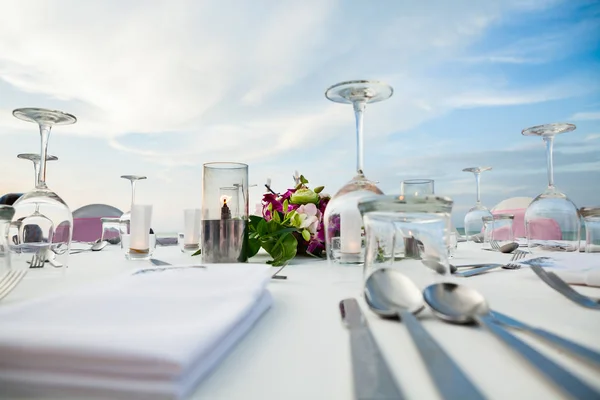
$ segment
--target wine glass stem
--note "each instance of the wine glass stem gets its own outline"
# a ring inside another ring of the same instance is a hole
[[[131,184],[132,193],[131,198],[131,207],[130,211],[132,209],[133,205],[135,202],[135,185],[136,181],[132,179]]]
[[[48,143],[51,127],[46,125],[40,125],[41,148],[40,155],[39,168],[38,179],[36,187],[41,188],[46,188],[46,182],[45,184],[46,176],[46,167],[47,151]]]
[[[40,167],[40,163],[39,160],[33,160],[34,172],[34,184],[36,188],[39,186],[39,176],[40,170],[39,172]]]
[[[364,112],[366,105],[366,101],[353,101],[353,106],[355,114],[356,126],[357,155],[357,172],[359,175],[363,175],[364,160],[363,153],[363,120]]]
[[[553,146],[554,136],[543,136],[543,139],[546,145],[547,167],[548,180],[548,184],[549,188],[554,188],[553,167]]]
[[[480,173],[478,172],[476,173],[474,173],[476,182],[476,194],[477,204],[479,204],[481,203],[480,196]]]

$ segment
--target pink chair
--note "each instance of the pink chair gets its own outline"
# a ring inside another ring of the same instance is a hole
[[[507,214],[514,215],[513,226],[513,234],[515,238],[526,237],[526,231],[524,221],[524,217],[526,209],[522,208],[523,209],[516,209],[496,210],[492,211],[492,215],[503,214]],[[508,234],[507,232],[499,234],[504,234],[506,238]],[[494,236],[496,239],[496,231],[494,231]],[[500,237],[496,240],[502,240]]]
[[[562,240],[562,232],[560,226],[554,219],[544,218],[538,218],[529,222],[529,227],[531,236],[537,240]]]
[[[101,217],[119,217],[123,214],[121,210],[111,206],[102,204],[92,204],[81,207],[73,212],[73,233],[72,240],[75,241],[88,242],[95,241],[101,238],[102,232],[102,226]]]

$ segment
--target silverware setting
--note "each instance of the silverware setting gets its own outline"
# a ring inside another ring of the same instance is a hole
[[[485,399],[482,393],[469,379],[460,368],[422,325],[415,315],[425,308],[422,293],[413,281],[397,270],[382,268],[370,275],[365,284],[365,298],[370,309],[380,317],[398,319],[405,324],[410,335],[417,348],[424,363],[436,386],[441,397],[448,399]]]
[[[456,324],[475,324],[483,327],[540,372],[543,377],[566,395],[574,399],[585,399],[600,398],[600,392],[583,380],[510,333],[508,329],[520,331],[531,335],[596,368],[600,368],[600,352],[587,347],[543,329],[531,326],[499,312],[491,310],[484,297],[474,289],[453,283],[439,283],[428,286],[421,292],[411,279],[400,272],[389,268],[382,268],[373,272],[366,281],[364,289],[365,300],[371,311],[382,318],[399,320],[404,323],[441,397],[445,399],[486,399],[481,392],[421,324],[416,315],[428,305],[435,316],[445,322]],[[403,397],[367,325],[366,320],[355,298],[340,301],[340,310],[343,322],[350,331],[355,399],[399,399]]]
[[[76,254],[84,252],[92,251],[93,252],[100,251],[105,248],[108,244],[108,242],[106,241],[99,241],[92,244],[92,246],[88,249],[74,250],[69,253],[70,254]]]
[[[169,266],[173,264],[154,258],[150,258],[150,260],[149,260],[153,265],[158,266]],[[287,276],[281,275],[276,275],[286,266],[284,266],[280,268],[271,276],[271,279],[287,279]],[[198,265],[192,265],[194,266],[189,266],[191,267],[202,268],[206,268],[206,266]]]
[[[552,271],[545,271],[540,265],[532,264],[530,266],[534,272],[542,281],[562,295],[573,302],[581,306],[591,309],[600,310],[600,299],[583,295],[575,290]]]
[[[503,253],[511,253],[519,247],[519,244],[515,242],[508,243],[503,245],[501,245],[496,241],[491,239],[490,244],[491,248],[496,251]]]
[[[511,258],[507,264],[490,264],[485,266],[479,267],[474,268],[467,271],[453,273],[454,276],[463,277],[470,277],[482,274],[486,272],[500,267],[504,269],[514,270],[515,269],[520,269],[521,265],[513,263],[525,257],[530,253],[524,251],[518,250],[513,253]]]
[[[437,317],[446,322],[460,324],[470,324],[475,323],[485,328],[539,371],[549,382],[553,384],[565,394],[575,399],[591,399],[600,398],[600,392],[555,362],[507,331],[494,317],[484,297],[474,289],[452,283],[438,283],[427,287],[424,291],[424,298]]]

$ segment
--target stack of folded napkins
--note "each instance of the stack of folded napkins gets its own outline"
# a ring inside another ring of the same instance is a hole
[[[533,255],[518,262],[527,265],[534,264],[550,269],[562,279],[571,284],[593,286],[600,287],[600,254],[571,252],[552,252],[547,256]]]
[[[225,356],[270,306],[272,301],[266,286],[269,280],[268,267],[261,265],[221,265],[198,268],[152,268],[121,276],[110,281],[73,292],[0,308],[0,396],[51,397],[55,398],[174,399],[186,397],[195,387]]]

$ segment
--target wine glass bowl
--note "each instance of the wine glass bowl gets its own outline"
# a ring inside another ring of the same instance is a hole
[[[29,255],[33,254],[46,258],[46,252],[51,251],[55,253],[53,266],[57,268],[67,266],[68,256],[71,243],[73,219],[71,211],[63,199],[46,186],[46,161],[58,159],[47,154],[48,142],[52,126],[73,124],[78,120],[72,115],[59,111],[36,108],[22,108],[13,110],[13,115],[17,118],[25,121],[37,123],[40,131],[41,147],[39,156],[28,154],[20,154],[18,158],[27,159],[33,162],[36,175],[35,188],[22,196],[13,204],[15,211],[9,230],[11,233],[10,242],[15,253]]]
[[[345,264],[362,264],[364,260],[364,247],[362,218],[358,208],[358,201],[371,196],[384,194],[374,182],[366,178],[364,174],[363,135],[363,118],[366,104],[385,100],[392,96],[393,90],[391,86],[383,82],[363,80],[353,80],[339,83],[328,88],[325,93],[325,97],[334,102],[353,105],[356,125],[357,161],[355,176],[334,195],[328,204],[324,216],[326,253],[329,261]]]
[[[468,241],[482,242],[483,240],[482,232],[484,224],[483,222],[483,218],[492,216],[491,212],[481,203],[480,188],[480,174],[493,168],[491,167],[469,167],[462,170],[464,172],[474,173],[476,181],[476,204],[472,207],[469,210],[465,216],[464,221],[465,235]]]
[[[554,186],[553,161],[553,145],[554,139],[557,135],[575,130],[577,126],[567,123],[553,123],[526,128],[522,132],[523,136],[541,136],[546,145],[547,165],[548,185],[544,192],[537,196],[529,205],[525,214],[525,224],[528,247],[530,251],[578,251],[580,241],[581,223],[579,209],[568,197]]]

